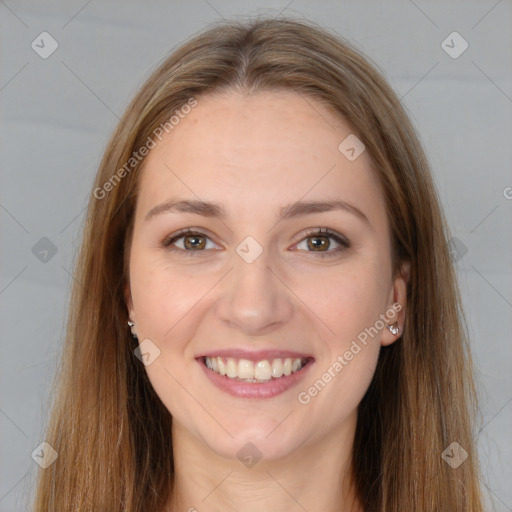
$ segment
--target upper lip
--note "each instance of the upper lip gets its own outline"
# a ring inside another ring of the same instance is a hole
[[[313,356],[309,354],[286,350],[279,350],[275,349],[269,350],[259,350],[259,351],[243,349],[223,349],[203,353],[196,356],[198,359],[206,357],[221,357],[237,359],[246,359],[255,362],[263,360],[270,360],[280,358],[299,358],[303,359],[308,358],[313,359]]]

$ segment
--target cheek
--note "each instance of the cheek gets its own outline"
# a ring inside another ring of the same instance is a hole
[[[384,312],[387,289],[385,281],[379,270],[380,266],[377,260],[369,260],[364,263],[345,268],[322,279],[315,279],[314,284],[309,283],[307,287],[303,286],[299,296],[304,297],[316,297],[314,301],[307,304],[321,321],[318,322],[323,347],[312,384],[319,378],[326,384],[326,391],[319,392],[316,407],[328,407],[335,396],[336,409],[331,420],[338,421],[342,415],[356,407],[369,386],[375,370],[379,355],[382,330],[375,327],[380,315]]]
[[[184,278],[180,272],[167,268],[152,258],[133,255],[130,278],[133,303],[136,315],[138,328],[144,337],[148,337],[160,343],[164,341],[167,336],[171,335],[181,318],[191,311],[201,296],[202,286],[197,287],[195,281],[193,286],[189,279]]]
[[[317,276],[314,280],[301,285],[301,290],[298,295],[305,298],[304,302],[319,318],[326,328],[323,332],[333,341],[337,348],[343,347],[349,341],[356,338],[359,333],[374,325],[380,314],[384,312],[388,290],[387,285],[378,270],[379,266],[375,263],[369,263],[344,268],[321,277]]]
[[[133,303],[136,314],[136,322],[139,341],[149,339],[154,342],[160,351],[158,357],[145,369],[155,391],[164,403],[167,409],[174,414],[183,410],[187,411],[190,406],[189,397],[183,394],[183,385],[187,382],[190,362],[185,360],[183,356],[187,349],[187,341],[192,336],[194,323],[193,319],[194,307],[206,292],[202,290],[203,286],[197,286],[178,272],[164,267],[160,262],[156,262],[149,257],[134,255],[130,274]]]
[[[375,273],[367,268],[354,273],[341,272],[315,284],[322,285],[322,294],[315,285],[317,298],[311,308],[320,319],[319,325],[322,331],[320,356],[316,363],[316,372],[300,391],[299,403],[303,404],[307,401],[310,405],[310,411],[316,411],[323,419],[325,429],[334,428],[342,422],[355,410],[367,391],[373,377],[379,356],[382,330],[374,328],[381,314],[385,296],[383,283],[379,282]],[[303,296],[312,296],[312,289],[303,289]],[[327,415],[323,411],[329,411]]]
[[[139,257],[134,257],[131,274],[132,284],[132,295],[136,316],[137,332],[140,340],[149,339],[155,343],[160,351],[157,363],[145,367],[157,392],[161,391],[176,396],[180,396],[180,388],[165,370],[169,371],[181,384],[190,379],[189,371],[197,364],[194,359],[194,347],[193,343],[198,327],[206,316],[209,307],[208,294],[219,281],[218,275],[185,272],[177,266],[171,266],[150,255],[143,254]]]

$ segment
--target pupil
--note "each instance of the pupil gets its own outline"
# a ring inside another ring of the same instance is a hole
[[[320,242],[318,243],[313,243],[313,248],[317,249],[322,247],[323,245],[325,248],[326,244],[325,237],[316,237],[312,239],[315,240],[320,240]]]
[[[186,238],[186,242],[185,245],[189,248],[198,248],[198,247],[202,248],[200,241],[198,243],[198,241],[200,238],[200,236],[194,235],[190,235]],[[195,241],[191,243],[190,240],[194,240]]]

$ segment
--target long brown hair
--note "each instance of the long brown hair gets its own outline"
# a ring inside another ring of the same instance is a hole
[[[39,470],[34,511],[161,511],[173,493],[173,457],[170,414],[152,388],[142,363],[133,355],[138,341],[133,340],[127,327],[127,309],[123,292],[128,276],[128,257],[142,160],[125,165],[170,116],[192,100],[200,102],[202,95],[219,92],[293,91],[321,102],[347,121],[368,152],[373,170],[382,184],[392,239],[394,272],[398,272],[403,261],[411,262],[411,277],[408,285],[405,329],[400,339],[381,351],[374,379],[360,404],[353,455],[353,473],[357,494],[366,512],[410,510],[415,512],[452,511],[481,512],[482,504],[476,448],[471,435],[478,410],[465,322],[455,275],[448,248],[449,233],[425,155],[417,135],[397,97],[378,70],[348,42],[310,22],[281,18],[216,23],[176,50],[152,74],[129,105],[110,140],[98,171],[88,208],[82,245],[76,267],[66,338],[54,386],[54,398],[45,439],[59,454],[52,466]],[[442,451],[455,441],[470,455],[456,469],[442,459]]]

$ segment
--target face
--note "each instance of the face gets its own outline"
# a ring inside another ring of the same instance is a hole
[[[397,322],[403,327],[407,277],[392,277],[390,233],[383,197],[366,152],[351,162],[337,147],[351,132],[351,127],[315,100],[290,92],[268,92],[249,96],[232,93],[198,98],[198,104],[148,154],[141,177],[130,256],[129,285],[125,290],[128,309],[139,340],[151,355],[145,368],[156,392],[173,417],[173,423],[210,451],[231,458],[249,441],[269,460],[330,440],[339,442],[337,435],[355,424],[357,407],[372,380],[381,346],[399,338],[383,326]],[[337,201],[339,207],[317,206],[291,206],[297,203],[325,203]],[[398,302],[404,307],[398,314],[391,306]],[[188,201],[172,208],[172,201]],[[215,204],[202,207],[197,201]]]

